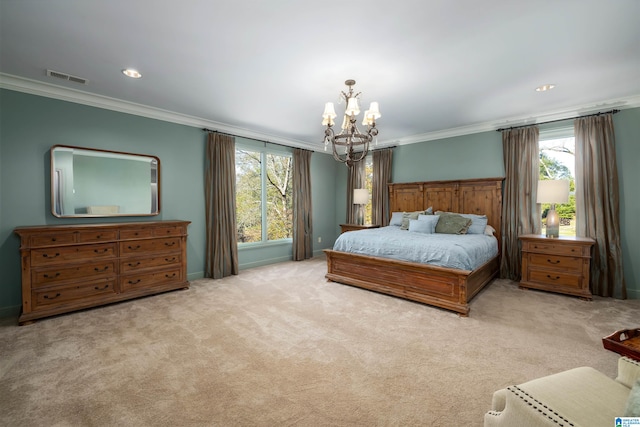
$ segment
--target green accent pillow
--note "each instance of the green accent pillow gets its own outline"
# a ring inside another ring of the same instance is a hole
[[[637,379],[631,391],[627,403],[626,408],[624,413],[624,417],[640,417],[640,379]]]
[[[417,211],[413,212],[403,212],[402,222],[401,227],[402,230],[407,230],[409,229],[409,225],[411,220],[417,220],[419,215],[421,214],[425,214],[426,211]]]
[[[466,234],[468,230],[472,223],[472,220],[457,214],[445,213],[444,212],[439,215],[440,217],[436,226],[435,232],[445,234]]]

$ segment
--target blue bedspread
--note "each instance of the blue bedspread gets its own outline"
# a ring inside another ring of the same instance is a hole
[[[340,235],[334,245],[334,250],[339,251],[388,258],[464,270],[474,270],[498,254],[498,243],[495,237],[482,234],[455,235],[451,234],[426,234],[402,230],[397,225],[384,227],[347,232]]]

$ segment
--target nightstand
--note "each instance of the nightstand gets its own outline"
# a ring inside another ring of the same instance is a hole
[[[341,229],[341,233],[345,233],[345,232],[358,230],[367,229],[378,228],[381,226],[372,224],[367,225],[349,224],[340,224]]]
[[[592,238],[568,237],[548,238],[542,235],[523,235],[518,237],[522,243],[522,277],[519,287],[536,289],[577,296],[590,301],[592,297],[589,288],[591,249],[595,242]]]

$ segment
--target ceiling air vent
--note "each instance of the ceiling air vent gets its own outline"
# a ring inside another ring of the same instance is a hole
[[[74,76],[64,73],[47,69],[46,72],[47,76],[56,78],[72,82],[86,85],[87,83],[88,85],[88,80],[80,77]]]

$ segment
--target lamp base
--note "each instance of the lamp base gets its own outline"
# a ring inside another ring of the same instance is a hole
[[[356,224],[359,225],[364,225],[364,210],[362,205],[358,205],[358,209],[356,219]]]
[[[559,237],[559,215],[555,210],[555,206],[551,204],[551,207],[547,214],[546,221],[546,237],[551,238],[555,238]]]

